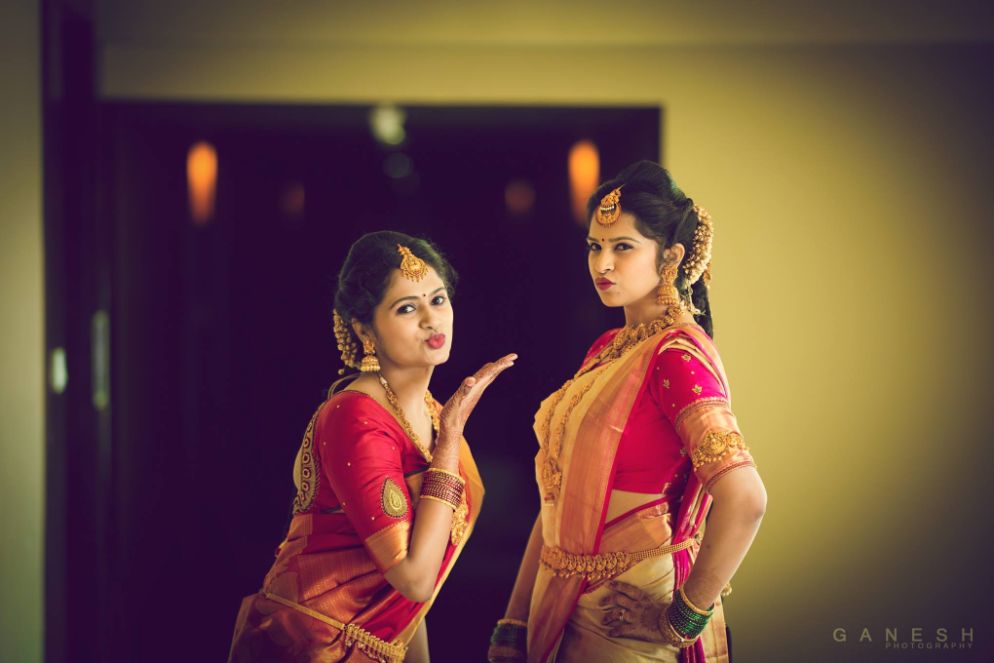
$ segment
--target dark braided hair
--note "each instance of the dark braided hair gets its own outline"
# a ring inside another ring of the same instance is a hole
[[[663,250],[678,242],[685,247],[685,257],[678,270],[676,286],[682,297],[689,298],[701,313],[694,319],[713,338],[713,323],[707,288],[703,277],[691,286],[683,265],[694,246],[694,237],[699,221],[692,199],[686,196],[673,180],[669,172],[654,162],[643,160],[627,166],[615,177],[601,184],[589,199],[587,205],[588,217],[592,218],[603,197],[616,188],[621,187],[619,202],[623,211],[633,214],[638,229],[641,234],[655,240],[660,246],[657,259],[657,269],[661,269],[663,264]]]

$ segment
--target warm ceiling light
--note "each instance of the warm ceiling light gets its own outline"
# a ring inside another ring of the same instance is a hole
[[[193,145],[188,152],[187,163],[187,174],[190,212],[195,225],[205,225],[213,218],[216,194],[218,162],[215,148],[209,143],[202,141]]]
[[[515,179],[508,183],[505,188],[505,204],[509,213],[516,216],[522,216],[531,212],[534,206],[535,200],[535,190],[530,182],[520,179]]]
[[[568,163],[571,203],[572,212],[576,221],[585,226],[588,221],[586,209],[587,201],[596,189],[599,181],[600,173],[600,162],[598,149],[591,140],[581,140],[573,145],[569,152]]]

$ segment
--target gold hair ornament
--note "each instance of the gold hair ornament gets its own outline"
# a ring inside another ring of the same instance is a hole
[[[595,213],[595,219],[600,225],[609,226],[616,222],[620,216],[622,210],[620,203],[621,187],[617,187],[602,198]]]
[[[684,270],[687,277],[688,285],[692,285],[703,277],[705,286],[710,284],[711,276],[710,269],[712,256],[713,224],[710,214],[702,207],[695,204],[693,209],[698,218],[698,223],[694,234],[693,245],[683,264]]]
[[[358,348],[350,329],[336,309],[333,312],[333,327],[337,343],[337,347],[341,354],[341,359],[345,367],[352,368],[360,367],[356,360]],[[338,371],[341,376],[345,373],[345,368],[342,368]]]
[[[427,276],[428,272],[428,264],[422,259],[413,254],[409,248],[398,244],[397,248],[402,258],[399,268],[402,274],[405,278],[414,282],[419,282]]]

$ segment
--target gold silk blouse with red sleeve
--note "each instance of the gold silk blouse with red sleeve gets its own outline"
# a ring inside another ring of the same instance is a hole
[[[756,465],[744,443],[722,379],[713,369],[707,355],[689,334],[677,332],[665,336],[649,366],[643,388],[636,400],[620,440],[615,462],[616,472],[612,489],[651,494],[663,493],[673,498],[681,496],[690,471],[695,472],[707,490],[725,473],[740,467]],[[611,330],[596,340],[586,356],[592,357],[611,341],[618,330]]]

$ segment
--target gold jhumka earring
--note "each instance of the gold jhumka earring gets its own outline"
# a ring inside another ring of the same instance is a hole
[[[661,276],[662,282],[657,292],[656,300],[659,305],[669,308],[681,306],[681,299],[675,284],[678,272],[678,265],[668,265],[664,267]]]
[[[363,373],[376,373],[382,369],[375,354],[375,346],[369,338],[362,339],[364,355],[360,363],[359,370]]]
[[[657,290],[656,303],[665,308],[661,319],[667,327],[674,323],[686,307],[675,284],[678,274],[678,264],[664,266],[661,276],[662,282]]]

